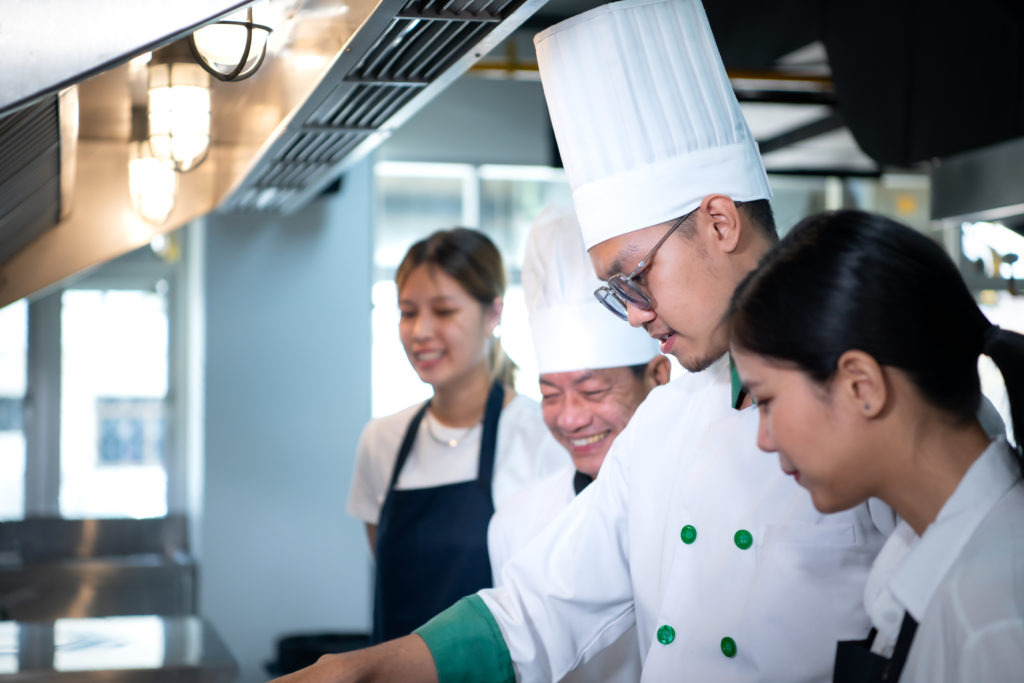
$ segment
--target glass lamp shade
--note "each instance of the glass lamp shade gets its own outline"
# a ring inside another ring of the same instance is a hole
[[[210,117],[211,105],[209,76],[201,67],[193,63],[169,62],[149,65],[149,94],[148,108],[149,140],[154,157],[163,161],[179,172],[186,172],[198,166],[208,155],[210,143]]]
[[[148,140],[135,140],[130,143],[129,160],[129,188],[132,205],[137,214],[153,225],[162,225],[174,208],[178,182],[177,173],[163,161],[153,157]]]
[[[221,20],[194,31],[189,42],[196,59],[205,70],[219,80],[226,81],[242,80],[254,74],[262,63],[266,53],[267,43],[271,28],[263,23],[255,23],[253,6],[228,15]],[[262,9],[258,3],[256,10]]]

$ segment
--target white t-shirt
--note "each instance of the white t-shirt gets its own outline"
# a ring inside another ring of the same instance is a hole
[[[564,465],[565,452],[550,434],[542,420],[539,404],[518,393],[504,408],[499,418],[492,488],[492,498],[496,509],[510,494]],[[395,485],[397,489],[426,488],[473,480],[477,477],[482,426],[478,425],[470,430],[444,427],[428,414],[422,421],[411,451]],[[365,426],[359,442],[354,475],[347,506],[349,514],[367,523],[377,524],[404,434],[413,417],[423,404],[419,403],[392,415],[372,420]],[[459,442],[455,448],[443,443],[451,439]]]
[[[906,610],[919,622],[900,681],[928,683],[1020,680],[1024,672],[1024,537],[1019,530],[1024,516],[1024,484],[1018,463],[1002,437],[992,443],[972,466],[921,538],[902,520],[876,559],[865,589],[866,609],[878,633],[871,650],[890,657]]]

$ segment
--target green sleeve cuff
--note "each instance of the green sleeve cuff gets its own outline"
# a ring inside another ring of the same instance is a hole
[[[509,652],[497,623],[481,598],[475,594],[462,599],[415,631],[426,643],[434,660],[440,683],[515,683],[515,675]]]

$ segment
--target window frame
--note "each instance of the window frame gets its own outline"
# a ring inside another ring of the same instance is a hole
[[[63,518],[60,508],[61,468],[60,440],[61,436],[62,300],[65,291],[79,289],[102,290],[146,290],[162,279],[167,283],[168,353],[168,381],[166,403],[168,426],[166,438],[167,516],[186,513],[197,494],[190,493],[194,480],[191,463],[201,463],[201,454],[189,454],[190,448],[202,440],[194,437],[200,421],[188,401],[201,391],[201,371],[196,372],[193,358],[202,353],[194,332],[201,309],[201,292],[193,281],[201,268],[199,257],[190,255],[202,240],[194,235],[200,229],[189,226],[180,230],[174,237],[179,240],[181,257],[177,262],[116,260],[78,277],[70,279],[30,300],[28,306],[27,374],[23,413],[26,458],[24,518]]]

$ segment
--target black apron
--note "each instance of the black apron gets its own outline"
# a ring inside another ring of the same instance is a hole
[[[487,528],[494,511],[491,489],[498,422],[504,399],[504,389],[496,382],[490,390],[486,405],[476,480],[422,489],[395,490],[395,485],[411,450],[429,402],[418,411],[407,428],[394,468],[377,529],[373,642],[378,643],[408,634],[462,597],[493,585],[487,545]]]
[[[862,683],[895,682],[899,680],[917,627],[917,623],[907,611],[904,617],[891,659],[869,651],[876,632],[873,628],[867,639],[860,641],[842,641],[838,643],[836,655],[833,683]]]

